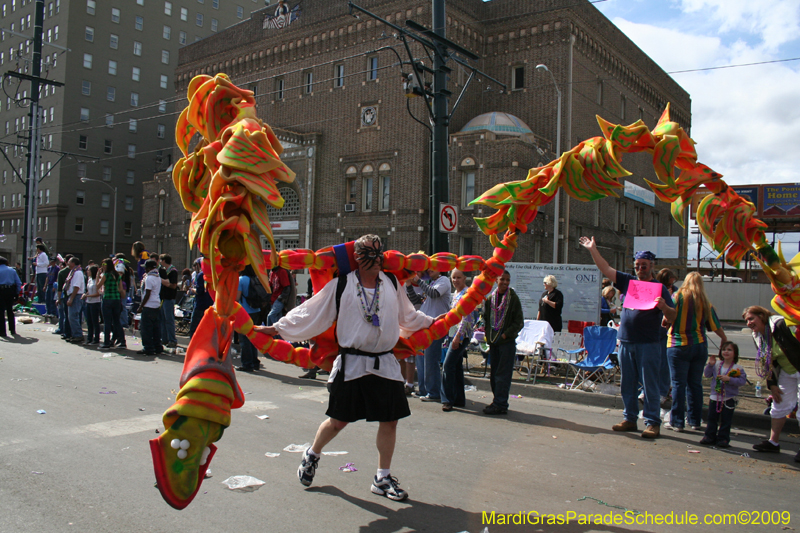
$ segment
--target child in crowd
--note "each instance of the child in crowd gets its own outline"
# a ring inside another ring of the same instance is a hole
[[[161,325],[160,294],[162,283],[157,271],[158,265],[154,259],[148,259],[144,265],[146,274],[143,289],[144,293],[141,304],[141,322],[140,326],[143,349],[136,353],[142,355],[155,355],[164,352],[161,336]]]
[[[738,402],[737,398],[740,387],[746,384],[746,374],[743,368],[738,365],[739,351],[738,345],[733,342],[729,341],[722,343],[718,359],[711,355],[704,370],[704,376],[712,378],[708,420],[706,432],[699,444],[714,445],[721,448],[730,448],[730,431],[734,410]],[[719,431],[717,427],[719,421]]]

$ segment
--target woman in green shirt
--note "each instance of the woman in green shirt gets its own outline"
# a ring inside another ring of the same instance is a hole
[[[123,330],[120,320],[122,308],[122,300],[125,296],[121,276],[116,272],[112,258],[105,258],[101,264],[101,275],[97,284],[98,290],[102,288],[103,292],[102,309],[104,324],[104,343],[99,349],[112,349],[117,343],[120,349],[127,348]]]

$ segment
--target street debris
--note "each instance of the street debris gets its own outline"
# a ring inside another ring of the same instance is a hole
[[[280,456],[280,453],[272,452],[266,452],[265,455],[266,457],[273,458]]]
[[[472,385],[465,385],[464,389],[466,393],[467,392],[475,392],[478,390],[476,386]]]
[[[42,409],[36,411],[38,412],[36,413],[41,414],[46,414],[46,411]]]
[[[304,452],[310,447],[310,443],[306,443],[301,445],[293,444],[287,446],[282,450],[291,453],[299,453]]]
[[[269,416],[265,414],[263,415],[256,415],[256,419],[257,418],[261,420],[269,419]]]
[[[336,456],[348,454],[350,452],[344,451],[326,451],[328,452],[323,451],[322,453],[323,455],[332,456]]]
[[[265,482],[251,476],[232,476],[220,483],[226,485],[231,490],[236,490],[242,492],[253,492],[265,484]]]
[[[347,463],[343,466],[339,467],[339,470],[343,472],[356,472],[357,470],[354,464],[355,463],[350,462],[348,463]]]

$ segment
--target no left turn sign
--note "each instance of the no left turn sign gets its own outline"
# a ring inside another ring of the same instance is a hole
[[[439,220],[439,231],[446,233],[454,233],[457,231],[458,217],[456,206],[450,204],[440,203]]]

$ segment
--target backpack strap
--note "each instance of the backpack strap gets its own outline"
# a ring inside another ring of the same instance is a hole
[[[341,297],[344,291],[347,284],[347,275],[340,274],[337,279],[337,286],[335,298],[336,305],[337,319],[339,314]]]

